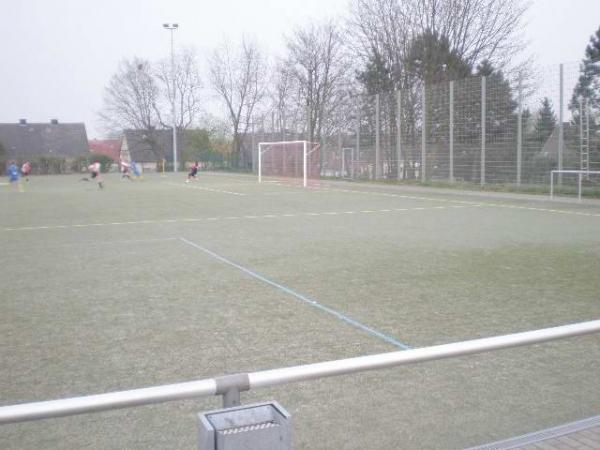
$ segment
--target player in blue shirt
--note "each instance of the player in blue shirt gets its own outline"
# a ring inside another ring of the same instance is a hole
[[[18,166],[13,162],[11,162],[7,170],[7,174],[9,178],[9,180],[12,186],[14,186],[18,188],[18,190],[22,192],[22,188],[20,182],[20,171]]]

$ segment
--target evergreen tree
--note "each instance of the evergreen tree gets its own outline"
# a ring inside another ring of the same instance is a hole
[[[573,148],[579,148],[581,141],[577,130],[579,130],[581,125],[581,120],[585,124],[589,123],[589,159],[592,166],[594,166],[594,162],[600,160],[600,124],[598,118],[600,115],[600,28],[599,28],[591,37],[585,51],[585,57],[580,65],[580,75],[569,104],[569,108],[572,113],[571,128],[573,128],[565,133],[567,142],[570,141]],[[580,109],[583,105],[587,106],[582,119]],[[594,170],[598,170],[599,166],[589,167]]]
[[[460,56],[455,50],[451,49],[450,44],[447,38],[431,31],[427,31],[413,39],[409,46],[406,61],[406,69],[409,74],[423,82],[427,85],[466,77],[470,75],[471,71],[471,66],[465,61]]]
[[[460,137],[463,142],[461,146],[462,151],[455,156],[456,176],[466,180],[477,181],[480,175],[481,147],[481,137],[482,129],[481,118],[482,106],[481,101],[482,77],[486,76],[486,103],[485,107],[486,129],[486,178],[495,182],[509,182],[514,181],[516,174],[512,167],[516,167],[517,111],[518,104],[514,98],[512,87],[502,71],[496,69],[488,60],[482,60],[475,70],[476,76],[462,81],[455,86],[455,98],[471,99],[467,101],[455,103],[455,135]]]
[[[569,107],[574,112],[578,111],[579,107],[579,100],[582,98],[587,99],[590,107],[596,110],[600,110],[600,27],[591,37],[585,51],[585,57],[580,66],[580,76],[572,97]]]
[[[373,95],[379,93],[391,91],[394,89],[394,84],[391,71],[387,66],[386,63],[379,53],[376,53],[371,56],[364,70],[357,72],[356,78],[363,86],[365,92],[369,95]]]
[[[486,77],[490,76],[494,73],[494,69],[490,61],[486,59],[479,63],[476,69],[476,74],[479,76],[486,76]]]
[[[551,103],[548,97],[544,97],[541,102],[541,105],[538,111],[538,116],[534,128],[534,138],[542,145],[544,145],[553,132],[557,124],[557,120]]]

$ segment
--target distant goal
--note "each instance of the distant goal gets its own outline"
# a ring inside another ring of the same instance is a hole
[[[600,171],[580,170],[552,170],[550,174],[550,198],[552,199],[556,196],[576,196],[580,202],[583,196],[596,197],[600,197]]]
[[[258,180],[260,184],[266,181],[282,181],[298,183],[305,187],[307,187],[311,181],[316,181],[320,180],[321,165],[320,144],[307,141],[281,141],[279,142],[262,142],[258,144]]]

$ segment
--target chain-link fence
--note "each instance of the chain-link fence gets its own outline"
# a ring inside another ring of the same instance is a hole
[[[517,189],[545,190],[549,188],[551,170],[573,170],[594,171],[600,169],[600,84],[596,81],[587,89],[581,89],[583,77],[587,75],[582,64],[570,63],[528,72],[527,76],[512,76],[499,72],[429,85],[413,86],[409,89],[359,96],[344,106],[345,125],[338,127],[338,131],[321,136],[321,177],[375,180],[391,179],[444,184],[501,185]],[[254,141],[306,139],[301,132],[271,131],[262,123],[262,132],[255,133]],[[567,182],[568,177],[559,176],[558,183]],[[583,178],[590,184],[593,176]]]

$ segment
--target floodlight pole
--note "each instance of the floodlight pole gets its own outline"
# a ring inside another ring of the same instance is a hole
[[[173,121],[172,131],[173,151],[173,168],[174,172],[178,172],[177,149],[177,128],[176,105],[176,84],[175,75],[174,52],[174,37],[173,32],[179,28],[177,23],[168,24],[168,23],[163,24],[163,28],[170,31],[171,43],[171,75],[173,82],[172,109]]]

